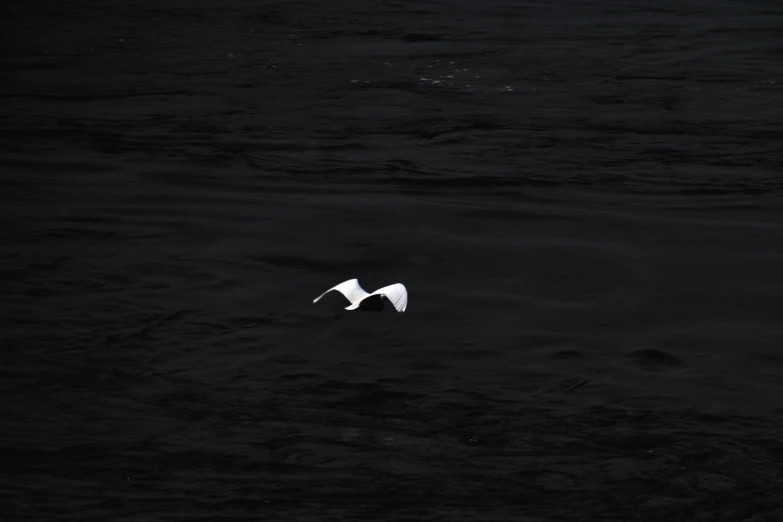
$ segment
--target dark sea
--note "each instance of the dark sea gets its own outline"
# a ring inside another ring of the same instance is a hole
[[[783,4],[778,0],[332,1],[10,1],[0,8],[0,515],[1,521],[444,521],[448,522],[673,521],[777,522],[783,519]],[[335,291],[314,305],[314,297],[352,277],[369,291],[400,281],[410,292],[407,312],[347,312],[348,301]]]

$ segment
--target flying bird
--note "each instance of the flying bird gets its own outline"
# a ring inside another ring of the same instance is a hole
[[[400,283],[393,284],[379,289],[371,293],[369,293],[362,289],[357,279],[350,279],[335,286],[314,299],[313,303],[318,302],[323,296],[332,291],[338,291],[348,299],[351,303],[345,310],[379,311],[383,309],[384,305],[384,300],[389,300],[398,312],[405,312],[407,306],[408,296],[406,287]]]

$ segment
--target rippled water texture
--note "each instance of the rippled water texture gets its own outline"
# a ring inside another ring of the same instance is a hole
[[[783,520],[783,335],[780,306],[783,289],[783,115],[781,108],[783,8],[775,1],[624,2],[605,0],[538,2],[172,2],[11,2],[0,19],[0,260],[3,520],[422,520],[474,521],[651,520],[758,522]],[[331,286],[356,276],[367,290],[402,281],[410,291],[408,312],[347,313],[339,294],[311,301]]]

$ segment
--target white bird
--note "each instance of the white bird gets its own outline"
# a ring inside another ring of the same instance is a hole
[[[379,289],[371,293],[367,293],[359,284],[357,279],[350,279],[335,286],[314,299],[313,303],[318,302],[323,296],[332,291],[337,291],[344,295],[351,303],[345,310],[354,310],[358,308],[363,310],[378,311],[383,309],[383,298],[389,300],[398,312],[405,312],[407,306],[408,296],[406,287],[400,283],[390,285]]]

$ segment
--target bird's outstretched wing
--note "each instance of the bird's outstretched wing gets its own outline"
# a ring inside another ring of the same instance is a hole
[[[379,289],[368,295],[381,295],[387,298],[398,312],[405,312],[407,307],[408,296],[406,287],[402,283],[397,283]],[[352,310],[358,307],[359,303],[355,303],[345,309]]]
[[[369,295],[365,290],[360,287],[357,279],[352,279],[345,281],[328,290],[313,300],[313,303],[318,302],[323,296],[332,291],[337,291],[344,295],[351,303],[356,304]]]

